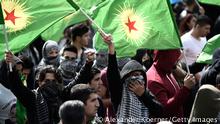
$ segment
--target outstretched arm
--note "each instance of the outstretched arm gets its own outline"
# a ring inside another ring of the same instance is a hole
[[[122,95],[122,88],[123,86],[121,82],[121,79],[117,63],[116,54],[114,46],[111,35],[103,35],[101,34],[105,43],[108,45],[108,54],[109,52],[108,60],[107,77],[108,83],[111,99],[113,105],[115,110],[117,111],[118,106],[120,103]]]
[[[11,72],[9,72],[9,76],[8,79],[9,79],[7,83],[11,84],[10,85],[10,88],[11,90],[14,94],[21,102],[25,107],[26,107],[30,106],[35,99],[35,96],[33,92],[23,85],[22,81],[21,80],[18,72],[15,69]],[[5,61],[8,65],[9,62],[13,63],[14,60],[13,57],[14,56],[11,52],[7,52],[5,56]]]

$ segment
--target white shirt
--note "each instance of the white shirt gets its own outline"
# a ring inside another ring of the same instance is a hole
[[[200,40],[199,40],[195,38],[191,35],[192,32],[191,31],[186,33],[182,36],[181,35],[181,40],[183,45],[184,53],[186,57],[186,59],[187,65],[191,65],[192,63],[196,61],[197,58],[202,51],[202,50],[204,47],[206,43],[207,42],[206,37],[201,37]],[[185,62],[184,57],[182,61]]]

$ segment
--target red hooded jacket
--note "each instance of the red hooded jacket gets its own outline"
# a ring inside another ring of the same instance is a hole
[[[156,51],[155,53],[154,62],[150,69],[147,72],[147,77],[148,81],[147,82],[147,86],[151,92],[155,95],[158,101],[163,105],[164,109],[162,114],[161,117],[171,119],[173,119],[168,121],[176,122],[178,118],[182,118],[183,116],[183,103],[186,102],[190,92],[189,93],[190,90],[184,86],[181,89],[180,87],[176,81],[172,73],[172,70],[176,63],[180,55],[180,51],[179,49],[177,50],[170,50]]]

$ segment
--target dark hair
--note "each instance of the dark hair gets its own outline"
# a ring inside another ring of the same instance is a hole
[[[62,54],[64,54],[65,51],[70,51],[75,53],[78,54],[77,49],[75,46],[71,45],[67,45],[64,49]]]
[[[86,25],[82,23],[81,24],[77,24],[72,27],[71,28],[71,40],[74,41],[75,40],[77,36],[81,36],[80,37],[86,33],[89,32],[89,27]]]
[[[90,94],[95,93],[97,93],[95,89],[90,87],[89,85],[83,84],[78,84],[76,85],[71,88],[70,97],[71,100],[78,100],[82,101],[86,106],[86,101],[89,99],[90,95]]]
[[[182,35],[187,32],[191,30],[188,26],[187,24],[190,23],[190,22],[194,16],[196,19],[196,15],[192,14],[188,14],[183,18],[182,19],[179,26],[180,34],[181,35]]]
[[[35,66],[34,65],[31,59],[26,56],[22,55],[18,56],[18,58],[23,62],[21,63],[23,68],[27,69],[31,69]]]
[[[96,67],[92,67],[88,78],[89,83],[90,83],[92,79],[93,79],[96,74],[97,74],[102,72],[97,68]]]
[[[212,23],[211,20],[208,16],[204,15],[199,15],[201,16],[198,16],[194,26],[196,26],[198,24],[200,26],[204,26],[208,24],[209,25],[213,24]]]
[[[84,120],[85,110],[83,102],[78,100],[69,100],[71,101],[67,101],[62,104],[59,109],[59,115],[62,121],[62,124],[73,124],[71,123],[78,124],[82,124]]]
[[[67,37],[65,38],[68,38],[69,37],[70,39],[71,29],[73,25],[70,25],[66,27],[63,31],[63,33],[64,37],[66,33]]]
[[[187,5],[191,5],[195,3],[195,0],[183,0],[183,2]]]
[[[58,83],[62,84],[63,83],[62,78],[59,72],[57,72],[55,68],[52,66],[46,66],[42,68],[39,72],[39,76],[37,80],[41,82],[45,79],[46,73],[53,73],[55,78],[58,82]]]

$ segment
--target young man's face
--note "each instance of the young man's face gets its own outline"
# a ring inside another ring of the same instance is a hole
[[[54,73],[46,73],[45,75],[45,79],[41,82],[39,82],[39,87],[40,87],[45,84],[46,80],[55,80],[55,77]]]
[[[82,35],[81,40],[81,44],[83,47],[87,47],[89,43],[90,37],[90,31]]]
[[[100,105],[99,106],[98,95],[95,93],[91,93],[85,104],[85,113],[87,117],[91,118],[95,117],[98,110],[98,108]]]
[[[64,51],[63,56],[64,58],[69,60],[73,60],[77,58],[77,54],[75,52],[69,51]]]
[[[101,79],[101,73],[97,73],[90,82],[90,84],[89,82],[90,87],[94,88],[97,92],[99,89],[101,84],[103,83]]]
[[[205,37],[210,33],[211,25],[208,24],[203,26],[198,26],[199,34],[200,32],[200,37]]]

